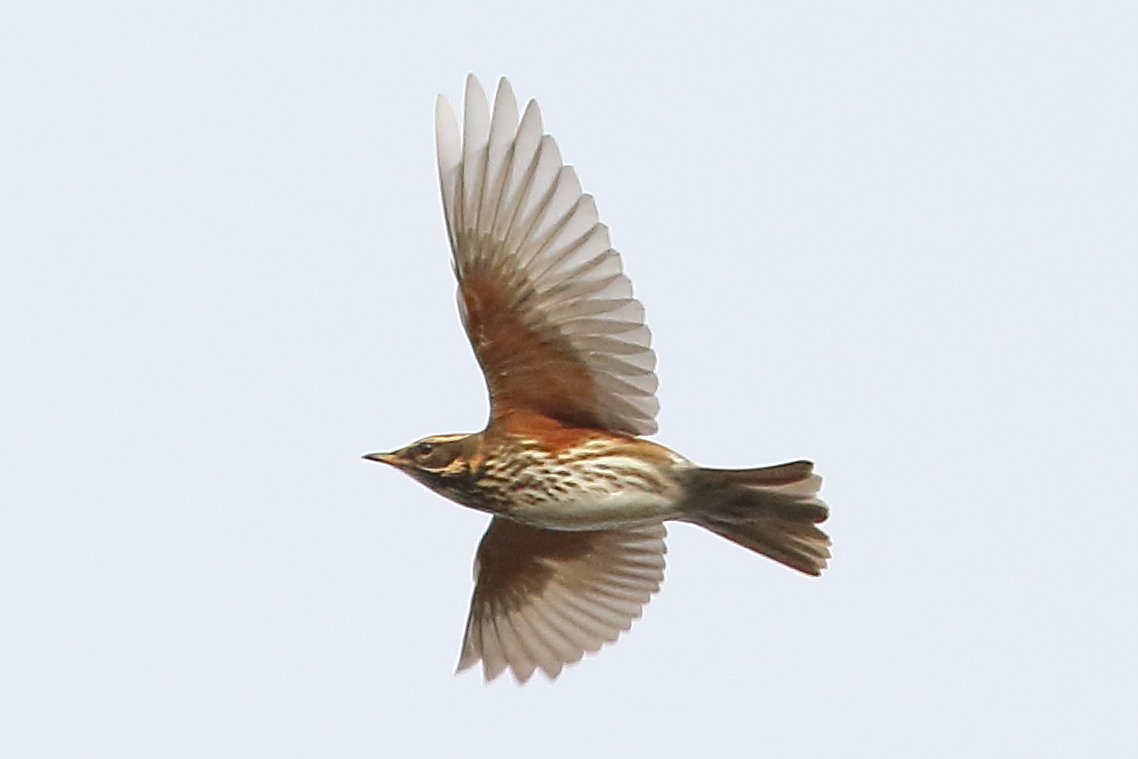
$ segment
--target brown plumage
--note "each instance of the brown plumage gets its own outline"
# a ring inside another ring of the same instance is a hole
[[[638,437],[656,432],[655,361],[643,313],[590,196],[582,193],[573,169],[563,165],[554,139],[543,134],[539,109],[531,100],[520,121],[510,84],[500,81],[492,112],[476,79],[469,77],[462,132],[448,104],[440,97],[436,114],[439,171],[447,226],[459,288],[459,311],[487,383],[492,409],[487,429],[478,434],[430,436],[395,452],[365,457],[395,466],[449,499],[495,515],[476,553],[474,590],[458,669],[482,662],[487,681],[508,669],[523,683],[539,668],[554,679],[565,666],[613,641],[637,619],[663,579],[666,519],[691,522],[806,574],[819,575],[829,558],[829,539],[817,526],[829,513],[817,496],[821,481],[808,461],[748,470],[703,469],[665,447]]]

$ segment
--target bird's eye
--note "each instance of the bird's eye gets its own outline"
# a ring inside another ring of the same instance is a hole
[[[433,452],[435,448],[434,444],[425,442],[424,443],[420,443],[415,446],[415,454],[420,457],[424,457],[428,456]]]

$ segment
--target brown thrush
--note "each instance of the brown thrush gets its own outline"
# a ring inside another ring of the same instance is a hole
[[[666,519],[693,523],[802,572],[817,576],[827,564],[830,541],[817,526],[829,513],[817,496],[822,481],[807,461],[745,470],[703,469],[669,449],[639,437],[657,432],[655,359],[643,313],[590,195],[582,193],[575,171],[563,163],[554,139],[544,134],[538,105],[530,100],[519,123],[515,97],[506,79],[500,81],[492,111],[476,78],[467,78],[463,128],[442,96],[436,106],[436,142],[444,211],[457,279],[459,312],[489,387],[490,423],[481,433],[427,437],[395,452],[365,456],[398,468],[453,501],[495,515],[476,552],[474,589],[458,671],[482,661],[485,679],[492,680],[507,668],[523,683],[539,668],[554,679],[565,666],[613,641],[637,619],[663,579]]]

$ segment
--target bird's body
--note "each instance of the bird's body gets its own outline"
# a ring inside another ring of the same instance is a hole
[[[685,458],[649,441],[587,429],[566,429],[538,417],[522,423],[510,422],[469,438],[468,475],[454,484],[441,479],[437,491],[459,503],[535,527],[558,530],[590,530],[642,525],[679,517],[675,504],[683,494],[674,472],[692,466]]]
[[[627,630],[663,578],[665,520],[692,522],[806,574],[819,574],[829,558],[829,539],[816,527],[829,513],[817,496],[821,481],[808,461],[740,471],[708,469],[640,436],[656,432],[655,361],[642,312],[590,197],[582,194],[572,169],[562,164],[555,142],[542,132],[538,107],[531,101],[519,125],[513,93],[502,79],[492,112],[473,76],[467,81],[466,114],[461,136],[449,107],[441,98],[436,116],[440,179],[459,288],[459,311],[487,380],[492,406],[490,422],[482,433],[431,436],[392,453],[366,456],[395,466],[454,502],[495,515],[476,555],[476,581],[459,670],[482,660],[488,681],[508,667],[523,682],[539,667],[550,676]]]

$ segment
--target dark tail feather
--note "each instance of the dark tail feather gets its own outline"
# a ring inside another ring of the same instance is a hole
[[[830,539],[815,525],[826,520],[829,514],[828,508],[817,496],[822,479],[813,473],[812,462],[798,461],[776,466],[742,470],[698,469],[691,474],[685,520],[702,526],[738,544],[806,574],[820,575],[830,557]]]

